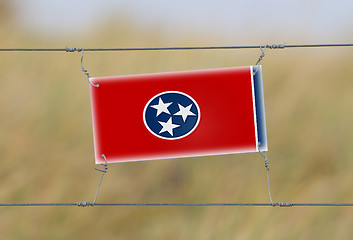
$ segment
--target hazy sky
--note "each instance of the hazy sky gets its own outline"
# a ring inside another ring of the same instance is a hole
[[[123,15],[130,16],[134,23],[145,28],[158,26],[169,36],[173,37],[180,31],[199,33],[210,32],[216,34],[227,35],[231,39],[240,39],[257,38],[256,42],[261,42],[261,34],[265,34],[281,41],[289,41],[294,38],[313,40],[317,42],[327,42],[338,41],[352,42],[353,16],[353,0],[297,0],[293,1],[277,0],[262,1],[256,0],[242,1],[212,0],[180,0],[176,1],[158,0],[110,0],[87,0],[83,1],[73,0],[13,0],[17,14],[17,18],[20,25],[30,30],[45,33],[65,33],[73,34],[81,30],[92,29],[103,23],[108,17]]]

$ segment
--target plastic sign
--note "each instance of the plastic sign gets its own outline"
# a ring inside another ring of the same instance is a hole
[[[267,145],[264,104],[261,66],[231,68],[164,73],[145,74],[124,76],[90,78],[93,84],[99,83],[99,87],[90,86],[95,156],[96,164],[103,163],[102,154],[106,155],[108,163],[202,156],[263,151],[267,151]]]

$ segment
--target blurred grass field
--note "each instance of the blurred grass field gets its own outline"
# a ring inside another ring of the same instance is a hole
[[[0,52],[1,75],[0,82],[0,149],[2,162],[0,172],[0,203],[92,201],[101,174],[94,169],[93,139],[90,106],[89,85],[80,68],[80,53],[32,53]],[[277,202],[319,202],[340,203],[353,202],[353,188],[351,147],[353,143],[353,76],[353,48],[324,48],[320,49],[302,49],[268,50],[262,63],[271,176],[272,198]],[[300,207],[290,208],[236,207],[99,207],[89,208],[67,207],[0,207],[0,239],[350,239],[353,234],[353,216],[351,208]],[[99,192],[97,202],[268,202],[266,177],[263,159],[258,153],[223,156],[114,164],[110,165]],[[129,52],[85,53],[84,65],[92,76],[106,76],[254,65],[260,54],[260,50],[226,50],[218,51]],[[84,35],[79,39],[70,40],[43,38],[18,31],[5,24],[0,25],[2,34],[1,47],[143,47],[170,46],[161,33],[141,32],[124,23],[124,27],[112,29],[108,26],[97,33]],[[185,40],[178,45],[220,45],[210,36],[185,36]]]

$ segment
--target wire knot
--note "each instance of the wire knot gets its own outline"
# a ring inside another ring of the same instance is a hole
[[[269,170],[270,170],[269,167],[269,163],[268,159],[265,159],[265,168]]]
[[[100,165],[104,166],[104,169],[101,169],[95,168],[96,170],[101,172],[106,173],[108,168],[108,165],[107,160],[104,154],[100,155],[104,158],[105,161],[106,162]]]
[[[276,207],[276,206],[283,207],[291,207],[295,204],[292,202],[280,202],[282,203],[278,202],[274,204],[271,206]]]
[[[79,207],[83,207],[94,206],[92,203],[88,202],[78,202],[75,204]]]
[[[278,44],[266,45],[266,48],[273,49],[284,49],[285,47],[285,43],[281,44]]]
[[[285,47],[285,43],[281,44],[274,44],[270,45],[260,46],[261,53],[258,60],[255,65],[257,66],[261,64],[260,63],[263,59],[265,55],[265,51],[267,48],[272,49],[284,49]],[[256,74],[259,68],[258,66],[256,70],[253,74],[253,75],[257,75]]]
[[[261,53],[258,60],[255,65],[259,65],[265,55],[265,51],[268,46],[267,44],[264,48],[265,49],[261,48],[260,47]],[[256,75],[257,70],[255,73]]]
[[[67,47],[65,48],[66,52],[80,52],[84,50],[81,48],[74,48],[76,47],[72,48]]]

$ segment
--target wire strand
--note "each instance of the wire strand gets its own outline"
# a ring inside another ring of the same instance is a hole
[[[97,188],[96,191],[92,205],[93,206],[94,206],[97,198],[98,192],[102,182],[103,178],[107,171],[108,167],[107,159],[105,155],[105,154],[100,155],[104,158],[105,162],[106,163],[100,165],[104,166],[104,167],[103,171],[102,169],[94,168],[98,171],[102,172],[102,174]]]
[[[36,51],[45,52],[72,52],[91,51],[160,51],[167,50],[165,51],[178,50],[220,50],[225,49],[223,50],[230,49],[252,49],[265,48],[274,49],[297,48],[309,48],[332,47],[353,47],[353,43],[343,43],[339,44],[335,43],[331,43],[327,44],[288,44],[290,45],[284,44],[256,45],[230,46],[206,46],[184,47],[146,47],[124,48],[67,48],[69,47],[63,48],[0,48],[0,51],[7,52],[17,51],[18,52],[38,52]]]
[[[61,206],[75,206],[82,207],[105,206],[149,206],[153,207],[166,206],[187,207],[191,207],[195,206],[206,207],[214,206],[225,207],[270,207],[353,207],[353,203],[297,203],[287,202],[277,203],[279,202],[273,204],[269,203],[101,203],[79,202],[74,203],[1,203],[0,207],[38,207]]]

